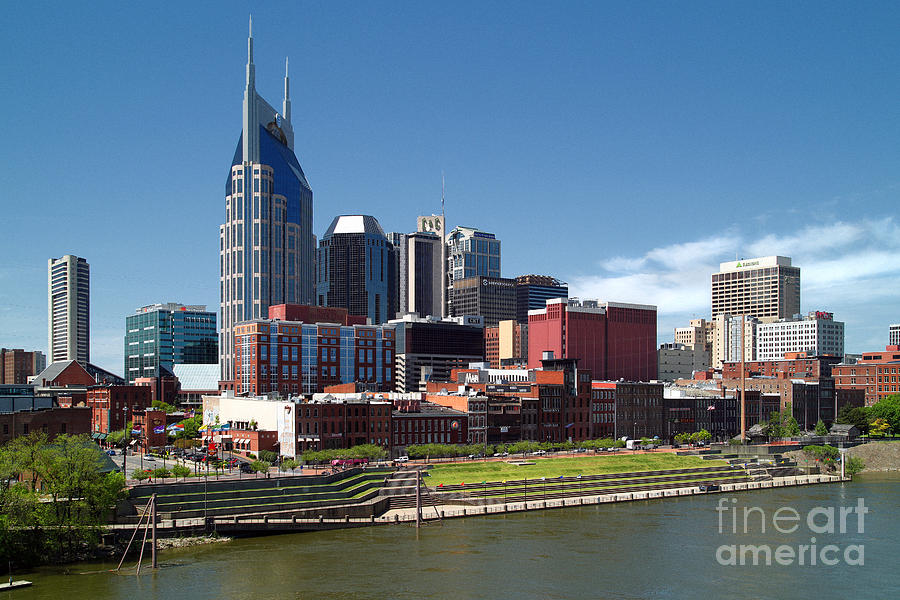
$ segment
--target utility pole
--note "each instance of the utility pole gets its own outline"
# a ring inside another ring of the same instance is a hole
[[[152,540],[151,557],[151,565],[154,569],[158,568],[157,557],[157,516],[156,503],[157,495],[155,492],[151,497],[151,514],[152,532],[151,536]]]
[[[416,480],[416,526],[417,528],[421,527],[422,521],[421,491],[421,485],[420,472],[417,470],[415,470]]]
[[[744,346],[745,342],[745,315],[741,314],[741,319],[740,356],[741,356],[740,367],[741,388],[740,393],[740,421],[741,441],[742,445],[746,444],[746,425],[745,402],[745,350]],[[760,395],[760,406],[762,400]]]

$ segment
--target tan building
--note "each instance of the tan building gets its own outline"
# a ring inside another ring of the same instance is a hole
[[[777,319],[790,318],[800,312],[800,268],[791,265],[790,257],[770,256],[720,263],[720,272],[712,274],[712,287],[711,302],[713,318],[723,314],[738,315],[746,315],[762,318],[772,317]]]
[[[527,334],[528,328],[527,324],[521,324],[514,320],[505,320],[499,322],[498,326],[485,328],[485,360],[489,363],[491,368],[500,368],[527,364],[528,339]]]

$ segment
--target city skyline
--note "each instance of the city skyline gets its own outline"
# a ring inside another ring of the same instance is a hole
[[[335,12],[313,4],[291,12],[276,4],[253,8],[261,95],[278,98],[284,55],[290,55],[296,151],[316,193],[313,231],[318,237],[338,214],[372,214],[387,231],[414,232],[416,215],[439,211],[442,169],[447,173],[447,227],[474,226],[503,239],[503,278],[538,272],[569,282],[571,296],[657,305],[659,342],[692,317],[709,317],[709,277],[722,261],[768,255],[790,256],[803,271],[801,312],[824,309],[846,324],[846,351],[874,351],[887,343],[888,325],[898,320],[900,225],[894,216],[900,184],[895,110],[900,49],[894,36],[899,12],[891,5],[719,7],[623,7],[576,5],[562,15],[526,5],[512,21],[502,7],[417,7],[403,14],[364,6]],[[91,263],[91,362],[119,373],[126,318],[136,307],[167,299],[218,306],[216,230],[223,221],[221,174],[240,128],[241,69],[246,62],[246,5],[228,11],[189,7],[174,28],[164,15],[132,9],[113,15],[102,7],[61,8],[49,16],[36,7],[14,6],[0,30],[11,43],[10,78],[18,82],[16,101],[44,118],[9,120],[3,180],[20,182],[1,228],[9,260],[0,268],[0,341],[4,346],[47,351],[46,259],[75,254]],[[441,23],[443,35],[433,40],[427,23]],[[90,24],[93,37],[79,30],[78,23]],[[8,96],[5,114],[17,114]]]

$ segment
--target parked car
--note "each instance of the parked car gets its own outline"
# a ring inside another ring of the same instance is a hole
[[[110,449],[106,451],[106,454],[110,456],[116,456],[117,454],[116,450],[112,449]]]
[[[251,465],[247,463],[241,462],[239,468],[241,473],[246,473],[248,474],[253,472]]]
[[[407,456],[401,456],[397,458],[396,457],[395,462],[400,463],[408,462],[409,461],[409,457]]]

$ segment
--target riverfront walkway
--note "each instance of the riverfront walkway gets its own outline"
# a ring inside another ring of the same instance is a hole
[[[773,479],[720,484],[718,491],[708,492],[697,486],[558,498],[543,499],[538,493],[535,500],[491,503],[476,505],[449,502],[436,505],[429,504],[427,495],[423,496],[422,520],[426,522],[444,519],[570,507],[719,493],[728,493],[804,485],[842,482],[841,476],[813,474],[771,478]],[[390,509],[381,516],[329,518],[307,518],[259,515],[159,520],[157,525],[158,535],[165,537],[193,535],[215,532],[224,535],[257,535],[269,533],[314,531],[416,522],[416,507]],[[129,534],[135,529],[133,524],[109,525],[109,532],[121,535]]]

